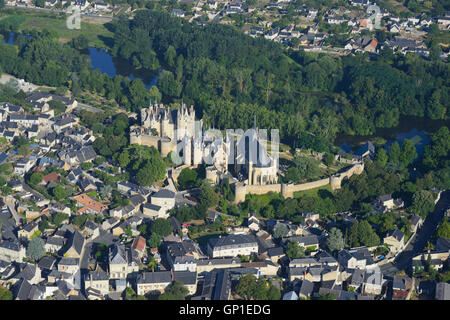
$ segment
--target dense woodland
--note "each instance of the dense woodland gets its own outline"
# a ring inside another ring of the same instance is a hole
[[[370,61],[364,56],[333,57],[328,55],[312,55],[301,52],[286,52],[283,47],[271,41],[250,38],[231,27],[212,23],[201,27],[163,13],[145,10],[137,13],[134,20],[120,19],[116,25],[113,54],[128,60],[136,66],[152,69],[165,68],[158,85],[165,99],[183,99],[196,105],[200,112],[204,112],[207,123],[218,128],[251,126],[252,118],[245,115],[256,114],[259,126],[269,128],[281,128],[281,137],[291,142],[305,144],[307,137],[301,135],[304,131],[319,140],[331,141],[338,131],[353,134],[372,134],[376,127],[391,127],[397,125],[400,115],[411,115],[424,116],[434,119],[442,119],[448,117],[449,69],[448,65],[439,61],[426,61],[414,55],[396,56],[386,50],[376,61]]]
[[[132,21],[122,16],[115,24],[112,54],[127,60],[137,68],[156,70],[163,69],[158,82],[159,92],[147,90],[141,80],[133,80],[120,76],[111,77],[92,70],[85,52],[88,43],[82,37],[64,45],[59,43],[50,32],[30,32],[28,36],[18,36],[15,45],[0,44],[0,66],[3,71],[37,84],[69,87],[75,96],[85,89],[115,101],[125,109],[136,111],[162,95],[163,101],[167,103],[183,100],[195,106],[200,117],[204,116],[205,124],[219,128],[246,128],[253,125],[254,114],[260,128],[279,128],[281,140],[293,146],[309,147],[319,151],[328,151],[338,132],[353,134],[373,134],[376,127],[391,127],[397,125],[401,115],[414,115],[437,119],[449,118],[449,65],[440,61],[428,61],[415,55],[396,55],[385,49],[380,56],[371,60],[364,55],[350,56],[340,58],[322,54],[310,54],[300,51],[287,51],[279,44],[263,39],[254,39],[229,26],[212,23],[202,27],[160,12],[141,9]],[[1,26],[5,32],[8,26]]]

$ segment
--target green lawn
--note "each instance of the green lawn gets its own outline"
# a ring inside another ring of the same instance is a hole
[[[330,184],[327,185],[322,187],[320,187],[308,190],[296,192],[294,192],[294,198],[302,197],[304,196],[313,197],[318,196],[318,192],[321,190],[332,192]]]
[[[6,14],[0,18],[0,21],[4,20],[9,21],[20,21],[18,27],[18,31],[31,30],[37,30],[41,31],[45,29],[57,35],[58,39],[62,42],[67,42],[83,34],[89,41],[89,45],[97,47],[108,47],[113,37],[113,33],[106,28],[104,24],[97,24],[81,22],[81,29],[67,29],[66,16],[55,13],[34,12],[22,10],[5,10]]]

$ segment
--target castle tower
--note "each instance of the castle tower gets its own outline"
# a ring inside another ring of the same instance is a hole
[[[191,158],[192,156],[192,149],[191,144],[192,146],[192,141],[190,137],[186,136],[183,139],[183,161],[185,165],[191,166],[192,164]]]
[[[201,164],[203,159],[202,138],[201,140],[201,137],[197,137],[193,139],[193,151],[192,149],[193,157],[193,164],[196,165]]]

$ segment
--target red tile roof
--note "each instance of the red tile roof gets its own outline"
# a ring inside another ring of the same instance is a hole
[[[49,174],[44,176],[43,179],[43,180],[46,184],[50,182],[53,182],[58,181],[59,177],[60,177],[58,173],[54,172],[53,172]]]
[[[75,200],[82,205],[98,213],[100,213],[106,210],[107,206],[93,199],[85,193],[84,193],[74,197],[74,201]]]
[[[146,244],[146,240],[142,236],[138,236],[138,237],[134,239],[132,246],[132,249],[134,249],[138,251],[143,251],[145,248]]]

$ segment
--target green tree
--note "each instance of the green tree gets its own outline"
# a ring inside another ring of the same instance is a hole
[[[45,245],[44,241],[40,238],[39,237],[35,237],[30,240],[26,253],[27,257],[33,260],[33,261],[37,261],[44,256],[46,251],[45,250],[44,245]]]
[[[200,204],[207,208],[213,207],[217,206],[217,205],[219,201],[219,197],[210,184],[206,181],[205,180],[200,187],[200,192],[198,198]]]
[[[180,174],[177,181],[180,186],[183,190],[192,188],[197,186],[197,172],[189,168],[184,168],[180,173]]]
[[[63,221],[67,219],[70,216],[62,212],[59,212],[54,215],[53,214],[52,220],[52,224],[56,226],[57,227],[59,227]]]
[[[382,148],[378,148],[375,158],[375,162],[379,164],[380,166],[385,167],[388,161],[388,157],[386,151],[386,149]]]
[[[445,119],[446,109],[446,108],[441,102],[441,91],[439,90],[435,90],[431,96],[428,102],[427,112],[427,116],[432,119]]]
[[[186,296],[189,294],[189,290],[184,286],[184,284],[178,281],[174,281],[165,291],[164,293],[159,296],[159,300],[185,300]]]
[[[350,229],[349,240],[351,247],[368,246],[376,246],[381,242],[378,236],[372,228],[368,221],[363,220],[361,221],[356,221]]]
[[[401,149],[400,160],[405,166],[407,166],[412,163],[417,156],[417,153],[416,148],[414,144],[411,140],[407,139],[404,139]]]
[[[396,140],[394,143],[393,142],[389,148],[389,161],[395,163],[396,163],[400,162],[401,152],[400,146]]]
[[[278,224],[274,229],[273,234],[276,239],[282,238],[286,236],[287,236],[288,232],[286,225],[282,224]]]
[[[236,293],[241,297],[247,300],[251,299],[255,295],[256,285],[256,277],[252,274],[245,274],[243,275],[242,275],[236,287]]]
[[[103,199],[107,199],[111,198],[113,189],[114,188],[110,185],[105,185],[100,188],[100,195],[101,195]]]
[[[104,163],[106,161],[105,157],[101,156],[97,156],[94,160],[94,162],[96,165],[100,165]]]
[[[440,237],[448,239],[450,239],[450,224],[447,217],[444,217],[444,218],[437,230],[437,236]]]
[[[65,112],[66,110],[66,105],[62,102],[58,100],[52,100],[48,102],[50,108],[54,110],[55,117],[56,116],[60,114]]]
[[[281,298],[281,293],[279,289],[278,288],[274,286],[270,286],[269,290],[267,294],[268,300],[280,300]]]
[[[149,238],[147,242],[148,245],[152,248],[156,248],[160,246],[161,242],[161,235],[160,235],[156,233],[152,233]]]
[[[152,103],[156,101],[157,102],[161,101],[162,97],[162,95],[157,87],[157,86],[153,85],[149,90],[149,96],[150,100]]]
[[[174,47],[170,45],[166,51],[164,57],[167,64],[170,68],[173,68],[175,65],[176,51]]]
[[[416,191],[413,195],[412,202],[412,204],[409,210],[416,214],[424,218],[430,213],[434,210],[435,203],[434,205],[435,198],[432,193],[432,192],[425,190],[418,190],[420,191]]]
[[[92,168],[93,167],[93,163],[91,162],[84,162],[81,164],[81,168],[86,171]]]
[[[52,189],[52,193],[54,197],[58,200],[59,200],[63,199],[67,197],[67,192],[65,188],[61,186],[56,186],[56,187]]]
[[[330,166],[334,163],[334,155],[330,153],[327,153],[324,158],[323,161],[325,165]]]
[[[330,251],[342,250],[344,246],[344,242],[343,235],[340,229],[334,227],[332,228],[331,228],[330,232],[326,240],[326,245]]]
[[[163,237],[170,235],[173,231],[172,226],[169,220],[161,218],[157,218],[151,225],[150,229],[152,234],[155,233]]]
[[[44,8],[45,6],[45,0],[35,0],[35,6],[37,7]]]
[[[11,291],[7,288],[0,286],[0,301],[9,300],[13,300],[13,295]],[[0,9],[2,8],[0,5]]]
[[[35,172],[30,176],[29,180],[30,184],[35,185],[37,185],[41,183],[43,178],[43,174],[40,172]]]
[[[286,253],[288,257],[292,260],[292,259],[296,259],[301,258],[305,256],[305,251],[303,247],[299,245],[300,244],[296,241],[289,241],[286,248]]]

